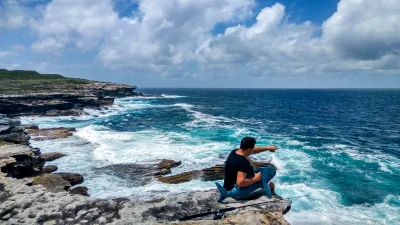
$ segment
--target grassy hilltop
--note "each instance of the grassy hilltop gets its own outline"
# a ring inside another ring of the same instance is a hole
[[[76,78],[69,78],[56,74],[41,74],[35,71],[31,71],[19,70],[10,71],[5,69],[0,69],[0,94],[25,94],[26,92],[35,93],[44,93],[49,92],[55,89],[70,89],[77,88],[82,85],[94,82],[89,80]]]

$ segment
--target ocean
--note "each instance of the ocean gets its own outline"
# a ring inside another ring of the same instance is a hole
[[[90,114],[78,117],[22,117],[23,124],[37,124],[40,128],[63,127],[74,127],[78,130],[71,138],[45,141],[32,141],[32,146],[40,148],[43,153],[56,151],[68,154],[68,156],[49,163],[58,166],[61,172],[77,172],[83,175],[91,197],[108,198],[133,196],[142,200],[171,196],[179,192],[215,189],[214,183],[195,180],[180,184],[162,184],[154,179],[144,185],[138,185],[135,181],[104,173],[97,169],[108,165],[125,163],[140,164],[152,163],[160,159],[170,159],[182,161],[182,165],[172,170],[172,175],[223,163],[231,150],[239,145],[241,138],[245,136],[255,136],[258,145],[276,145],[282,148],[274,153],[266,152],[252,156],[255,161],[270,161],[278,167],[277,175],[274,179],[278,194],[284,197],[307,195],[293,200],[292,210],[284,217],[293,224],[400,224],[400,90],[395,89],[188,89],[138,89],[147,94],[157,94],[161,97],[132,97],[116,99],[114,106],[101,110],[85,110]]]

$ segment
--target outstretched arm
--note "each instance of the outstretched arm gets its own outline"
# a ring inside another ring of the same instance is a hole
[[[266,151],[275,152],[278,148],[279,150],[279,147],[271,146],[258,146],[260,147],[255,147],[253,153],[251,154],[256,154]]]

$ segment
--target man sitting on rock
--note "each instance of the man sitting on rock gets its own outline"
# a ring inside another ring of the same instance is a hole
[[[225,163],[225,170],[224,183],[223,187],[218,183],[216,182],[220,195],[218,202],[222,202],[227,197],[243,200],[248,199],[252,199],[263,194],[270,199],[274,193],[275,195],[275,184],[269,181],[276,175],[276,168],[273,166],[262,167],[255,170],[248,155],[260,153],[266,151],[274,152],[278,147],[271,146],[259,147],[255,147],[256,141],[253,137],[244,137],[241,141],[239,149],[232,150]]]

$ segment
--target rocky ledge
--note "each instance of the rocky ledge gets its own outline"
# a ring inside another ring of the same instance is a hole
[[[115,97],[134,96],[138,94],[133,92],[136,88],[135,86],[107,83],[90,83],[67,89],[63,89],[61,93],[54,89],[48,93],[28,93],[21,95],[0,95],[0,113],[6,114],[11,117],[15,116],[28,115],[59,116],[71,115],[78,116],[86,113],[82,110],[85,108],[100,108],[106,106],[112,105]]]
[[[73,135],[73,132],[77,130],[74,128],[62,128],[64,127],[59,128],[55,128],[39,129],[38,127],[32,126],[29,126],[25,127],[25,132],[27,132],[31,137],[34,136],[33,140],[36,141],[50,140],[57,139],[66,138]]]
[[[41,185],[29,186],[33,182],[31,178],[17,179],[9,178],[0,173],[0,223],[5,224],[120,224],[215,224],[289,224],[281,215],[290,207],[290,201],[286,200],[261,198],[248,201],[227,201],[224,205],[216,202],[218,194],[216,190],[178,194],[172,198],[160,199],[148,202],[140,201],[129,198],[124,198],[109,200],[92,198],[80,195],[76,195],[66,192],[52,192]],[[258,203],[265,201],[271,201],[261,206],[244,208],[246,210],[235,210],[226,213],[227,218],[219,220],[211,220],[212,216],[201,217],[191,221],[180,222],[179,219],[185,216],[223,208]]]

